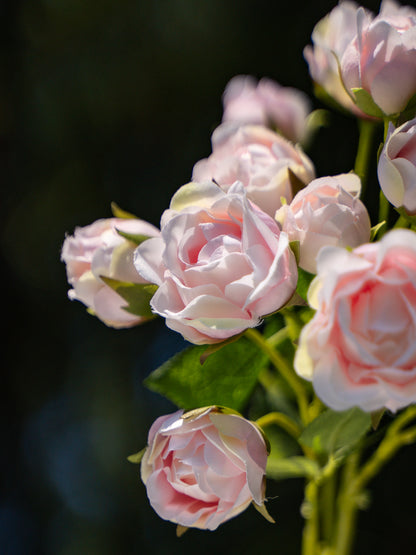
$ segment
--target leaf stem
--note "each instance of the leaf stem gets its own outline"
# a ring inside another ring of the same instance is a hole
[[[301,380],[295,373],[293,369],[281,355],[269,343],[263,336],[261,333],[254,329],[250,328],[245,331],[246,336],[262,350],[269,357],[270,361],[291,387],[296,396],[301,420],[305,425],[308,421],[308,398]]]
[[[376,128],[376,124],[374,121],[366,119],[358,119],[359,131],[359,137],[357,151],[354,168],[355,173],[360,177],[362,188],[361,195],[363,195],[367,182],[369,161],[372,148],[374,133]]]
[[[318,547],[319,533],[319,498],[318,494],[319,488],[316,480],[312,480],[306,484],[305,491],[305,499],[302,508],[302,513],[305,519],[305,523],[302,540],[302,555],[319,555]]]
[[[267,414],[259,418],[256,423],[259,427],[264,428],[272,424],[274,424],[278,426],[284,430],[295,439],[297,440],[300,435],[302,430],[298,424],[288,416],[286,414],[275,411]]]
[[[387,228],[388,224],[390,205],[382,190],[380,188],[379,199],[379,203],[378,222],[386,221],[387,226],[380,229],[379,234],[379,239],[384,234]]]
[[[342,477],[341,489],[337,501],[337,510],[338,518],[334,551],[338,555],[350,555],[354,537],[356,519],[358,507],[355,491],[351,491],[351,483],[356,473],[359,462],[360,455],[359,451],[355,451],[347,458]]]

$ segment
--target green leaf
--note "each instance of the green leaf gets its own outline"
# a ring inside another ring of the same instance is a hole
[[[135,464],[139,464],[141,461],[144,455],[147,448],[146,446],[145,448],[144,448],[138,452],[127,457],[127,460],[132,463]]]
[[[383,221],[377,224],[371,228],[370,241],[374,241],[375,240],[378,233],[386,224],[386,222],[384,219]]]
[[[384,112],[381,109],[374,101],[370,93],[362,88],[351,88],[352,92],[354,93],[355,101],[356,105],[365,113],[370,116],[371,116],[383,119],[385,116]]]
[[[275,458],[269,457],[267,464],[266,471],[267,477],[277,480],[289,478],[293,478],[306,477],[311,478],[318,475],[320,468],[317,462],[302,456],[293,456],[295,457],[283,458]]]
[[[315,275],[306,271],[299,267],[298,270],[298,279],[296,291],[302,299],[307,300],[307,293],[311,282],[315,276]]]
[[[221,349],[225,346],[238,340],[241,336],[241,334],[238,334],[219,343],[214,344],[206,346],[206,348],[202,354],[201,355],[200,360],[201,366],[206,361],[209,356],[215,352],[216,352]]]
[[[250,396],[256,383],[259,372],[265,365],[268,359],[257,346],[243,336],[237,341],[232,343],[211,354],[201,366],[201,357],[206,350],[206,346],[192,346],[174,356],[149,375],[144,384],[151,390],[162,394],[178,406],[186,410],[211,405],[221,405],[240,411],[244,407]]]
[[[128,304],[123,309],[134,315],[149,318],[154,318],[155,316],[151,310],[150,305],[150,301],[157,289],[157,286],[152,284],[139,284],[127,282],[124,282],[103,276],[99,276],[103,281],[123,298]]]
[[[144,242],[146,240],[150,238],[149,236],[141,234],[135,234],[122,231],[118,229],[116,229],[117,233],[124,238],[132,242],[137,246]]]
[[[114,202],[112,202],[111,205],[111,209],[114,217],[124,219],[136,219],[138,218],[134,215],[122,209]]]
[[[353,447],[367,432],[371,426],[371,415],[362,411],[357,408],[353,408],[347,411],[337,412],[329,409],[320,415],[307,426],[299,438],[299,442],[306,447],[311,448],[317,452],[327,455],[332,455],[336,458],[346,455]]]

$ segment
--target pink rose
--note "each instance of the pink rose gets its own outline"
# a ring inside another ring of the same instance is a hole
[[[297,194],[289,205],[285,205],[276,212],[276,219],[282,223],[283,229],[288,235],[290,241],[299,241],[299,266],[308,272],[316,273],[316,260],[318,253],[323,246],[355,247],[370,240],[371,225],[366,207],[359,199],[361,185],[359,177],[354,174],[342,174],[334,177],[325,177],[314,180]]]
[[[307,117],[310,111],[310,102],[306,95],[297,89],[282,86],[270,79],[264,78],[257,82],[252,76],[236,76],[227,84],[223,97],[224,112],[223,121],[234,121],[247,124],[258,124],[275,127],[288,139],[294,142],[301,142],[305,140],[307,130],[306,125]]]
[[[114,290],[104,283],[102,276],[129,283],[145,283],[144,279],[139,276],[133,265],[133,256],[136,245],[122,237],[116,229],[126,233],[155,237],[160,231],[150,224],[141,220],[109,218],[99,220],[85,227],[77,227],[73,236],[67,236],[64,242],[61,255],[61,259],[66,265],[68,281],[73,288],[69,290],[68,295],[71,300],[78,300],[85,304],[94,314],[106,324],[116,328],[129,327],[142,322],[143,318],[133,315],[122,308],[127,304]]]
[[[314,82],[318,84],[339,104],[359,116],[365,116],[362,111],[358,109],[346,91],[340,78],[338,65],[349,43],[357,34],[357,12],[359,7],[355,2],[345,1],[339,3],[332,11],[315,25],[312,35],[313,46],[306,46],[304,50],[304,56],[309,66],[309,71]],[[369,21],[371,17],[369,12],[365,12]]]
[[[342,76],[346,87],[351,90],[355,88],[363,88],[370,94],[374,102],[385,114],[390,115],[403,111],[411,98],[416,92],[416,10],[409,7],[401,8],[393,1],[383,2],[380,14],[372,20],[366,19],[362,10],[357,13],[357,36],[346,49],[341,60],[341,66]]]
[[[336,410],[343,410],[355,406],[369,412],[385,407],[394,411],[416,402],[416,232],[400,229],[388,232],[380,241],[363,245],[350,252],[336,247],[327,247],[321,250],[318,259],[318,274],[311,284],[308,294],[309,305],[317,311],[312,320],[303,328],[295,358],[295,368],[298,374],[311,381],[318,396],[330,407]]]
[[[210,180],[214,181],[226,191],[236,181],[242,182],[246,190],[248,198],[256,204],[273,218],[276,211],[281,205],[281,198],[284,197],[289,202],[293,196],[289,173],[289,169],[305,184],[312,180],[315,176],[313,164],[300,148],[292,144],[271,130],[263,126],[247,125],[242,126],[235,122],[228,122],[221,125],[215,130],[212,136],[212,145],[213,151],[209,158],[200,161],[194,166],[192,179],[197,182]]]
[[[179,332],[189,341],[196,344],[206,344],[219,342],[258,325],[262,317],[279,309],[290,299],[296,287],[297,271],[295,258],[289,247],[287,235],[282,233],[274,220],[247,201],[242,184],[237,183],[226,193],[211,181],[203,184],[191,183],[180,188],[172,199],[170,207],[162,216],[160,238],[149,239],[137,248],[134,261],[137,271],[147,280],[160,286],[150,302],[153,311],[166,318],[167,326]]]
[[[416,117],[414,119],[405,123],[396,129],[390,124],[389,130],[386,142],[379,158],[378,171],[378,177],[380,185],[387,199],[397,208],[403,207],[406,212],[410,215],[416,215]]]
[[[214,530],[221,524],[244,511],[252,502],[262,509],[265,499],[265,472],[267,457],[267,448],[264,438],[255,424],[236,414],[226,414],[218,407],[209,407],[185,414],[181,411],[160,417],[154,423],[149,431],[148,446],[141,462],[141,477],[146,487],[150,504],[160,517],[186,527]]]

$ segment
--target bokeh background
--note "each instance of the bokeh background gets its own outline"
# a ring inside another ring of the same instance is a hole
[[[0,153],[2,193],[1,235],[3,331],[0,431],[0,555],[108,555],[275,552],[284,555],[300,553],[302,481],[297,480],[268,484],[269,510],[278,522],[273,527],[251,509],[214,532],[191,531],[176,540],[174,525],[161,521],[149,506],[136,468],[125,459],[145,445],[148,428],[157,416],[175,410],[172,404],[142,387],[143,378],[185,344],[178,335],[168,330],[162,321],[154,321],[140,328],[114,331],[87,314],[82,305],[68,300],[65,270],[58,257],[65,233],[109,215],[111,201],[156,225],[176,188],[190,180],[193,164],[210,153],[210,134],[222,119],[221,95],[228,80],[238,74],[265,76],[305,91],[318,109],[302,53],[315,24],[336,2],[273,2],[262,0],[100,0],[3,0],[0,4]],[[356,553],[414,553],[416,537],[414,501],[416,449],[410,446],[391,463],[372,485],[372,509],[360,516]],[[354,119],[333,112],[329,126],[320,130],[308,152],[314,161],[319,175],[337,174],[352,169],[358,128]],[[367,1],[366,6],[377,11],[379,2]]]

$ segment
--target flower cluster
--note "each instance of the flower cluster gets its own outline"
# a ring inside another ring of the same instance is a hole
[[[332,466],[315,469],[325,453],[323,431],[318,442],[309,438],[319,427],[319,416],[325,415],[322,431],[334,411],[359,410],[359,431],[371,412],[388,410],[393,415],[416,400],[416,10],[383,0],[378,16],[350,1],[341,2],[313,29],[312,44],[303,50],[319,97],[352,113],[360,121],[361,137],[355,165],[349,173],[317,177],[313,163],[301,145],[310,131],[311,104],[303,93],[267,80],[237,75],[224,89],[222,122],[212,135],[212,154],[194,164],[189,182],[178,189],[161,218],[160,229],[120,211],[112,218],[96,222],[65,238],[61,259],[66,263],[71,299],[78,299],[108,326],[129,327],[160,315],[168,327],[182,335],[201,356],[201,346],[210,345],[205,357],[248,339],[263,350],[288,383],[297,402],[298,418],[273,410],[256,424],[232,409],[218,406],[218,391],[204,394],[212,405],[184,413],[199,395],[170,393],[174,378],[165,383],[165,393],[179,405],[180,411],[158,418],[149,431],[147,449],[133,460],[141,463],[141,474],[152,507],[162,517],[184,527],[214,529],[252,504],[271,521],[264,506],[268,445],[259,426],[273,420],[298,442],[304,453],[296,464],[316,486],[333,470]],[[379,216],[372,223],[364,199],[379,199]],[[385,123],[382,145],[371,145],[368,130],[379,131]],[[271,339],[260,330],[263,321],[281,328]],[[279,334],[292,340],[280,354],[274,342]],[[351,451],[355,438],[349,440],[338,453],[338,462]],[[369,176],[370,155],[377,159],[377,178]],[[334,460],[333,446],[327,447],[328,465]],[[205,371],[200,365],[189,370],[193,375]],[[245,365],[237,356],[232,363]],[[223,366],[216,374],[229,371]]]

